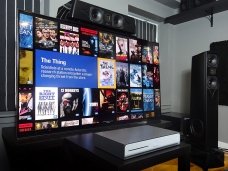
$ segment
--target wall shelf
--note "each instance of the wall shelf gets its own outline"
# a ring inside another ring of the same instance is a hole
[[[219,0],[212,2],[187,10],[175,15],[165,18],[164,23],[169,23],[175,25],[189,21],[199,18],[209,16],[211,16],[212,18],[210,18],[211,25],[213,26],[213,18],[213,14],[218,13],[223,11],[228,10],[228,0]]]

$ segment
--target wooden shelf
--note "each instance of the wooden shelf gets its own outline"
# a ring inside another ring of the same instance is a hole
[[[223,11],[228,10],[228,0],[219,0],[212,2],[187,10],[175,15],[168,17],[164,20],[164,23],[168,23],[176,25],[182,23],[193,20],[199,18],[211,15],[212,16],[214,15],[212,14],[218,13]],[[212,22],[213,24],[213,19]]]

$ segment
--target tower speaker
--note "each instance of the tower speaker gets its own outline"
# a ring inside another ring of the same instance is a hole
[[[192,57],[191,80],[191,89],[190,112],[190,125],[189,123],[190,132],[189,136],[191,145],[200,149],[204,150],[208,150],[212,148],[218,148],[218,83],[217,74],[218,60],[218,56],[209,52],[205,52]]]
[[[72,6],[71,10],[69,14],[69,17],[74,20],[81,20],[83,21],[92,23],[107,27],[112,28],[126,32],[131,34],[135,34],[135,19],[128,16],[124,15],[105,9],[82,1],[76,0],[72,0]]]

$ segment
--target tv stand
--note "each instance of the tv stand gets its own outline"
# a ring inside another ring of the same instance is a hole
[[[223,11],[228,10],[228,1],[226,0],[216,0],[218,1],[211,2],[194,8],[181,12],[180,13],[166,18],[164,22],[165,23],[169,23],[175,25],[183,23],[189,21],[199,18],[209,16],[209,18],[208,18],[211,24],[212,27],[213,25],[213,14],[215,14]]]

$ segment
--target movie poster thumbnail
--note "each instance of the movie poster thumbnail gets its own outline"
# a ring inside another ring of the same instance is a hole
[[[58,117],[58,89],[53,87],[36,87],[35,90],[35,120],[40,120],[53,119],[57,119]]]
[[[60,44],[59,49],[60,53],[63,53],[75,55],[79,55],[79,35],[78,33],[68,32],[70,31],[65,31],[61,30],[60,33]]]
[[[81,27],[80,30],[81,33],[80,38],[80,54],[83,55],[88,56],[92,56],[97,57],[98,55],[98,31],[86,28]]]
[[[116,60],[119,61],[128,61],[128,39],[121,37],[116,37]]]
[[[155,111],[159,111],[161,108],[161,103],[160,96],[161,98],[160,93],[160,89],[156,89],[155,88],[154,93],[155,99],[154,97],[155,101],[154,99],[154,105]]]
[[[99,122],[97,118],[98,117],[90,117],[88,118],[82,118],[81,122],[82,120],[82,125],[87,125],[100,123]]]
[[[32,49],[33,47],[33,16],[28,15],[20,13],[19,18],[19,47],[22,48],[27,48]]]
[[[66,127],[79,126],[79,120],[71,120],[67,121],[61,121],[61,127]]]
[[[132,112],[141,112],[143,109],[143,104],[142,93],[142,89],[130,89],[130,103],[131,101],[130,106],[131,113]]]
[[[129,85],[129,70],[128,63],[116,62],[116,83],[117,87],[128,87]]]
[[[143,87],[148,88],[152,88],[153,86],[153,65],[149,64],[144,64],[146,65],[142,65],[142,83]]]
[[[143,119],[144,117],[143,118],[143,113],[131,113],[130,115],[130,119],[134,120],[137,119]]]
[[[106,58],[108,58],[113,59],[115,55],[114,52],[114,42],[115,42],[113,34],[101,32],[99,32],[99,57]]]
[[[58,128],[58,123],[55,119],[55,121],[47,121],[39,122],[35,122],[35,130],[48,130]]]
[[[18,109],[19,115],[19,120],[31,120],[33,119],[34,107],[33,97],[34,97],[33,93],[31,88],[19,88],[19,105],[18,103],[19,111]]]
[[[153,64],[152,49],[152,47],[150,46],[142,46],[142,63]]]
[[[33,79],[33,51],[26,50],[22,49],[20,49],[19,52],[19,84],[33,84],[34,80]]]
[[[100,99],[99,108],[99,118],[100,122],[113,122],[115,119],[115,111],[116,97],[115,95],[116,93],[114,89],[99,89],[99,101]]]
[[[83,112],[83,117],[87,117],[97,115],[99,114],[99,90],[94,88],[95,89],[89,88],[83,88],[83,96],[82,100],[83,110],[82,108]]]
[[[65,88],[60,88],[59,91],[59,117],[65,119],[73,119],[77,117],[79,117],[82,112],[82,94],[81,89]]]
[[[57,22],[56,22],[42,18],[36,17],[35,22],[36,27],[35,30],[35,42],[36,48],[42,49],[46,49],[50,50],[57,51],[58,47],[58,26]]]
[[[33,123],[29,122],[30,123],[22,123],[18,124],[18,132],[22,133],[27,132],[29,132],[33,130]]]
[[[133,39],[129,39],[129,61],[132,63],[141,63],[142,57],[142,55],[141,50],[142,46],[139,42],[138,40]]]
[[[154,88],[160,88],[160,73],[159,66],[154,66],[153,71],[153,78]]]
[[[119,121],[129,120],[130,119],[128,115],[124,114],[126,115],[121,115],[117,114],[117,116],[116,120]]]
[[[142,72],[141,65],[134,64],[130,64],[130,87],[142,87]]]
[[[116,64],[115,60],[102,58],[98,58],[98,88],[116,88]]]
[[[149,112],[144,112],[145,117],[147,118],[151,118],[155,117],[155,112],[151,112],[153,111]]]
[[[158,65],[159,65],[159,47],[160,46],[156,45],[154,46],[153,47],[153,64]]]
[[[129,112],[129,90],[127,89],[116,89],[116,112],[119,113],[124,113]]]
[[[154,90],[152,89],[143,89],[143,103],[144,111],[153,111],[154,109]]]

